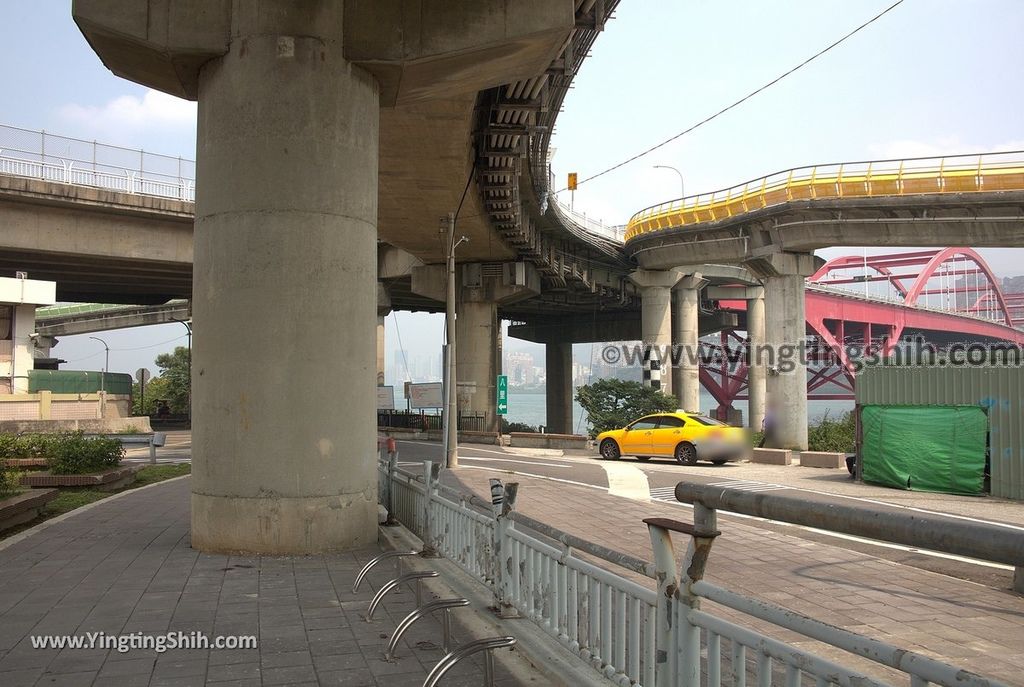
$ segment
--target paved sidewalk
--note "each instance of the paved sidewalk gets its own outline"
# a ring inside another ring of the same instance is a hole
[[[372,624],[362,619],[374,590],[395,571],[392,564],[379,565],[356,596],[350,590],[358,570],[378,548],[331,556],[252,558],[202,554],[188,547],[189,481],[181,478],[106,501],[0,549],[0,687],[40,686],[169,687],[210,684],[220,687],[266,685],[332,685],[400,687],[421,685],[428,670],[441,658],[439,621],[423,619],[409,631],[395,663],[381,661],[381,653],[394,626],[414,607],[414,595],[408,591],[389,596]],[[141,633],[153,635],[179,631],[221,635],[257,635],[258,649],[214,650],[156,650],[33,649],[30,636]],[[479,659],[450,671],[443,685],[478,685],[483,678]],[[538,674],[512,678],[498,669],[500,685],[545,684]]]
[[[913,650],[1015,685],[1024,683],[1024,597],[888,561],[857,552],[754,527],[740,519],[719,514],[719,528],[724,534],[715,542],[708,565],[708,580],[728,589],[765,600],[828,623]],[[576,535],[647,560],[653,559],[644,518],[658,516],[691,521],[692,511],[679,506],[656,502],[643,502],[609,495],[605,490],[514,475],[497,470],[463,469],[443,473],[445,483],[489,500],[488,477],[520,482],[517,511]],[[864,665],[859,659],[727,609],[706,605],[726,618],[843,662]],[[874,668],[879,677],[892,679],[893,673],[886,669]],[[685,550],[682,540],[676,551]]]

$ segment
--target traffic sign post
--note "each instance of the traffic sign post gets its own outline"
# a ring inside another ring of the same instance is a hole
[[[150,371],[146,368],[140,368],[136,370],[135,377],[140,387],[140,408],[141,412],[145,413],[145,388],[147,383],[151,377]]]
[[[497,415],[507,415],[508,403],[508,384],[506,375],[497,375]]]

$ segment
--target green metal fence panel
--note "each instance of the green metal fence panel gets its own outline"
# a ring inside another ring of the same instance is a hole
[[[91,371],[49,370],[31,370],[29,374],[29,392],[49,391],[53,393],[69,394],[96,393],[102,389],[112,395],[132,395],[133,379],[131,375],[122,373],[106,373]]]
[[[984,493],[984,480],[988,423],[984,409],[978,406],[897,406],[863,405],[860,411],[862,435],[862,476],[865,481],[908,490],[974,495]]]
[[[1024,367],[1011,365],[964,366],[933,364],[910,366],[881,365],[865,368],[858,373],[856,383],[857,405],[940,405],[949,406],[972,405],[986,409],[989,423],[989,447],[992,496],[1024,500]]]

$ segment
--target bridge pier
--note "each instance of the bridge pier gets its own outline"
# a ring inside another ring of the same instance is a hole
[[[641,291],[641,315],[642,345],[651,347],[649,355],[644,355],[643,385],[662,391],[667,394],[672,394],[670,359],[660,354],[672,344],[671,303],[671,290],[683,276],[680,272],[673,270],[658,271],[652,270],[636,270],[630,274],[630,278]]]
[[[573,432],[572,343],[546,343],[545,348],[546,370],[546,431],[553,433],[568,434]]]
[[[700,412],[700,388],[698,348],[699,344],[699,306],[700,290],[708,283],[699,272],[683,277],[674,288],[675,297],[672,320],[672,345],[678,348],[678,357],[671,369],[671,389],[678,399],[680,407],[687,411]]]
[[[753,431],[761,431],[764,419],[766,398],[766,372],[760,351],[764,348],[766,335],[765,322],[765,299],[763,287],[747,287],[746,312],[746,325],[749,343],[750,358],[748,362],[748,427]]]
[[[497,413],[497,401],[496,382],[502,368],[501,326],[497,314],[497,303],[493,301],[478,301],[463,299],[457,305],[456,346],[456,371],[459,414],[464,417],[469,416],[482,417],[482,422],[475,427],[480,431],[497,432],[501,428]]]
[[[775,447],[802,450],[807,450],[807,377],[805,347],[806,329],[804,286],[806,277],[814,273],[817,259],[811,254],[775,253],[751,261],[748,267],[762,278],[764,286],[766,339],[771,355],[766,360],[769,365],[766,387],[768,411],[773,423]]]

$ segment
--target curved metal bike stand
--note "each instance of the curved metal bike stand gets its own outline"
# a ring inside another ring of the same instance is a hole
[[[352,594],[356,593],[362,582],[369,571],[379,563],[387,559],[408,556],[417,555],[417,551],[388,551],[375,557],[364,566],[358,574],[353,585]],[[396,568],[396,574],[400,573]]]
[[[411,612],[399,623],[391,637],[384,655],[385,661],[392,661],[395,657],[395,652],[402,635],[418,620],[438,610],[443,610],[442,623],[442,649],[446,654],[451,651],[450,642],[450,622],[449,611],[453,608],[469,606],[469,602],[466,598],[436,599],[420,606]]]
[[[494,675],[492,649],[511,647],[516,644],[516,638],[509,636],[504,636],[480,639],[470,642],[456,650],[445,655],[431,671],[423,683],[423,687],[435,687],[439,681],[446,673],[461,660],[479,652],[485,651],[485,675],[484,686],[493,687],[494,681]]]
[[[439,574],[435,571],[420,571],[407,573],[385,583],[378,591],[371,602],[366,617],[367,622],[372,621],[375,610],[385,595],[393,589],[407,582],[413,581],[417,581],[416,592],[416,598],[417,606],[421,605],[421,594],[418,581],[427,578],[439,577]]]

